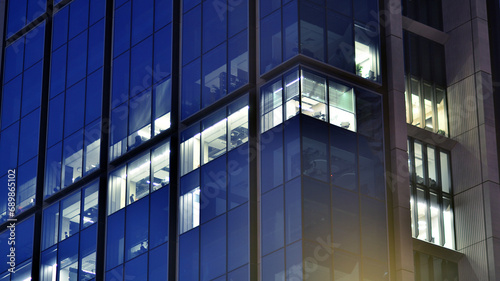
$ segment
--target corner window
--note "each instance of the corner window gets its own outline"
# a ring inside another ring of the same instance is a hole
[[[416,238],[451,249],[455,249],[454,226],[450,165],[449,152],[440,149],[409,138],[408,144],[409,150],[409,156],[411,192],[411,201],[410,199],[412,222],[412,235]]]

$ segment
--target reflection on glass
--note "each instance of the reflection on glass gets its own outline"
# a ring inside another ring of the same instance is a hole
[[[416,172],[416,180],[418,184],[424,184],[424,169],[423,152],[423,148],[421,144],[415,141],[414,146],[415,168]]]
[[[96,182],[83,190],[83,195],[84,201],[83,206],[82,225],[82,229],[93,224],[97,221],[98,211],[98,194],[99,184]]]
[[[441,177],[441,181],[442,191],[447,193],[451,193],[451,179],[449,159],[449,154],[444,152],[440,152],[440,157]]]
[[[112,172],[109,177],[108,196],[108,215],[109,215],[119,210],[125,206],[125,202],[126,174],[126,170],[124,166]]]
[[[334,280],[341,280],[339,281],[346,280],[344,281],[353,280],[359,280],[360,265],[358,257],[341,251],[335,251],[334,256]]]
[[[209,127],[202,131],[202,154],[203,164],[205,164],[219,156],[223,155],[226,151],[226,117],[224,119]]]
[[[171,79],[169,78],[156,86],[154,90],[155,106],[155,110],[154,117],[155,115],[154,124],[154,135],[157,135],[166,130],[170,128],[171,122],[170,112],[171,110]]]
[[[455,243],[454,238],[453,215],[453,211],[451,201],[451,199],[447,198],[443,198],[443,207],[444,229],[444,247],[452,249],[454,249]]]
[[[330,117],[330,123],[348,130],[355,132],[356,130],[355,101],[353,88],[342,85],[329,80],[329,95]]]
[[[423,84],[424,97],[424,101],[425,121],[425,128],[430,130],[433,131],[434,129],[434,125],[433,121],[434,110],[432,92],[432,86],[426,83]]]
[[[130,204],[140,199],[149,194],[150,180],[150,160],[149,153],[148,153],[128,164],[127,177],[127,204]]]
[[[195,169],[197,169],[200,165],[200,134],[196,134],[196,135],[182,143],[181,143],[180,147],[181,153],[181,175],[184,175]]]
[[[328,120],[327,119],[326,104],[326,79],[324,78],[305,71],[301,71],[302,76],[301,78],[302,80],[301,89],[302,113],[324,121]]]
[[[443,135],[448,135],[448,124],[446,108],[447,107],[446,102],[446,94],[444,90],[440,88],[436,88],[436,99],[438,128],[437,133]]]
[[[427,224],[427,203],[425,199],[425,194],[423,190],[419,189],[417,189],[417,206],[418,234],[417,238],[423,240],[427,240],[428,225]]]
[[[430,205],[431,227],[431,237],[430,242],[433,243],[441,245],[441,235],[440,218],[440,214],[438,198],[436,194],[431,193],[430,196]]]
[[[262,113],[261,122],[261,133],[276,126],[277,125],[282,123],[283,119],[282,105],[283,97],[282,99],[283,91],[282,84],[281,80],[263,88],[261,96],[261,115]]]
[[[64,187],[66,187],[77,181],[81,178],[82,174],[82,168],[83,146],[82,140],[83,136],[83,131],[81,130],[64,140],[63,151],[63,169]]]
[[[179,231],[181,234],[189,230],[198,226],[200,222],[200,188],[198,187],[180,196],[180,200],[179,205],[180,213],[179,226],[180,230]]]
[[[434,148],[428,147],[427,148],[427,154],[428,174],[428,186],[432,188],[438,187],[437,186],[437,172],[436,165],[435,152]]]
[[[88,174],[94,171],[99,167],[100,147],[100,133],[101,135],[100,125],[101,121],[97,120],[96,122],[89,126],[85,130],[85,146],[84,165],[85,169],[84,174]]]
[[[42,237],[42,251],[57,243],[58,241],[59,229],[58,231],[59,223],[59,203],[56,203],[51,206],[47,208],[43,211]]]
[[[412,122],[411,124],[415,126],[421,127],[422,118],[421,114],[420,95],[421,91],[420,90],[420,82],[412,78],[410,83],[411,85],[411,95],[412,117]]]
[[[299,76],[298,69],[289,74],[285,78],[285,110],[286,120],[287,120],[296,115],[299,111],[300,104],[299,101]]]
[[[66,199],[61,202],[61,211],[62,215],[60,221],[60,241],[62,241],[76,233],[79,232],[80,220],[80,192],[78,192]]]
[[[58,265],[59,271],[59,280],[66,280],[75,281],[79,279],[77,279],[78,273],[78,246],[79,236],[75,235],[63,242],[59,246],[59,261]]]
[[[159,147],[155,148],[152,152],[152,165],[153,169],[152,180],[153,180],[152,191],[154,191],[168,184],[169,183],[170,163],[170,142],[167,143]]]

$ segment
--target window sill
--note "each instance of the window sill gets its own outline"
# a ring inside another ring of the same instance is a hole
[[[457,263],[458,263],[461,258],[464,257],[464,254],[451,249],[446,248],[438,245],[414,238],[413,238],[413,250],[433,256]]]
[[[407,128],[408,136],[426,143],[435,146],[451,151],[457,143],[455,140],[439,134],[408,124],[407,123]]]

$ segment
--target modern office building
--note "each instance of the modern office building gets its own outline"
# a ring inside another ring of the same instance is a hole
[[[342,281],[471,281],[500,280],[500,188],[499,184],[500,80],[500,2],[494,0],[128,0],[0,0],[1,29],[0,180],[0,281],[132,280],[227,281],[337,280]]]

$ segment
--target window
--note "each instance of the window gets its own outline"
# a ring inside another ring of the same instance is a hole
[[[450,162],[449,152],[425,144],[413,139],[409,139],[408,143],[409,147],[409,162],[411,174],[410,177],[412,194],[410,203],[411,207],[412,223],[412,234],[416,238],[449,248],[454,249],[455,247],[452,196]]]
[[[415,251],[414,254],[415,278],[415,281],[442,280],[450,280],[454,281],[458,280],[458,264],[454,262],[450,261],[437,257]]]
[[[442,0],[428,0],[420,1],[402,0],[402,15],[425,24],[442,31],[443,27]]]
[[[116,169],[110,173],[109,177],[108,196],[108,215],[109,215],[121,209],[127,205],[131,204],[148,195],[149,193],[159,189],[169,183],[169,176],[170,166],[169,162],[170,156],[170,142],[167,141],[130,161],[125,165]]]
[[[302,68],[292,71],[284,75],[282,79],[271,82],[261,88],[261,133],[283,122],[283,118],[287,120],[300,113],[322,120],[351,131],[357,132],[355,88],[351,87],[335,81],[324,76],[307,70]]]

